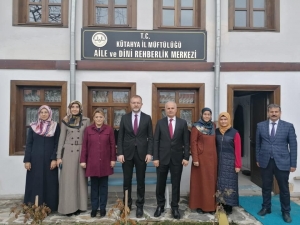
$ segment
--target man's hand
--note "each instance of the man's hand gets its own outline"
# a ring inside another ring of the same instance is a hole
[[[256,162],[257,166],[260,167],[258,162]]]
[[[182,161],[182,165],[185,166],[187,166],[189,162],[190,161],[188,161],[184,159]]]
[[[155,167],[159,167],[159,160],[154,160],[153,163]]]
[[[199,166],[199,162],[193,162],[193,165],[198,167]]]
[[[52,170],[56,168],[57,167],[57,163],[56,160],[52,160],[50,166],[50,170]]]
[[[296,170],[296,168],[292,167],[290,168],[290,172],[295,172]]]
[[[240,168],[235,168],[235,172],[237,173],[240,172]]]
[[[86,163],[80,163],[80,165],[82,168],[86,168]]]
[[[29,171],[31,170],[31,163],[29,162],[25,162],[24,165],[25,169]]]
[[[148,163],[152,160],[152,156],[149,154],[147,154],[145,160],[146,163]]]
[[[124,163],[125,162],[124,157],[124,155],[120,155],[118,156],[118,160],[120,163]]]

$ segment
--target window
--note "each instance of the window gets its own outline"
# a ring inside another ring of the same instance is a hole
[[[83,109],[87,116],[93,121],[92,115],[95,109],[99,107],[103,109],[106,114],[107,124],[114,128],[116,130],[118,130],[122,116],[130,111],[130,97],[135,94],[136,87],[135,83],[123,83],[87,82],[83,82],[82,87],[82,95]]]
[[[154,126],[158,120],[166,116],[165,111],[165,105],[168,101],[172,101],[176,102],[177,106],[177,114],[176,116],[186,120],[188,126],[190,130],[194,122],[199,120],[200,111],[198,110],[204,108],[204,84],[168,84],[156,83],[152,85],[153,96],[152,121]]]
[[[65,115],[66,111],[67,86],[67,82],[37,81],[11,81],[11,111],[10,120],[11,124],[10,131],[10,155],[23,155],[26,145],[26,139],[29,126],[30,128],[30,123],[37,120],[37,114],[38,108],[42,105],[46,105],[50,106],[53,112],[52,116],[53,120],[60,123],[61,119]]]
[[[69,0],[13,0],[13,25],[20,25],[43,26],[57,26],[68,27],[68,4]]]
[[[180,28],[191,29],[205,29],[205,6],[206,0],[154,0],[154,29],[164,28],[162,29],[169,28],[176,28],[176,29]]]
[[[243,30],[272,31],[279,31],[279,0],[229,0],[229,30]]]
[[[137,0],[83,0],[83,26],[86,27],[92,26],[99,27],[123,27],[134,28],[136,27],[137,5]]]

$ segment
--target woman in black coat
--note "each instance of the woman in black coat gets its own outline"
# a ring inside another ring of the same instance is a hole
[[[35,203],[35,198],[38,194],[38,205],[42,205],[44,203],[53,211],[57,211],[58,203],[58,170],[56,166],[56,154],[60,132],[60,129],[58,124],[52,120],[52,111],[49,106],[43,105],[38,109],[38,121],[31,123],[28,131],[26,145],[24,160],[24,165],[27,170],[24,203]]]

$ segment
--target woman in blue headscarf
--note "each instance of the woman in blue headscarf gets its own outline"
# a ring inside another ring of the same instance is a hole
[[[191,147],[192,161],[191,169],[190,186],[190,190],[189,207],[192,209],[197,209],[198,213],[214,212],[216,208],[216,203],[214,195],[216,191],[217,173],[217,156],[215,136],[215,124],[211,121],[212,117],[212,113],[211,109],[207,108],[203,108],[201,112],[201,117],[198,122],[194,123],[191,132],[190,143]]]

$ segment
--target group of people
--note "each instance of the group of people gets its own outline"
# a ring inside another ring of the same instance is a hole
[[[171,175],[172,191],[172,198],[171,202],[172,214],[175,219],[180,219],[179,207],[181,178],[183,167],[188,165],[191,152],[192,157],[189,207],[200,213],[214,213],[218,201],[214,197],[217,190],[221,193],[231,189],[231,195],[223,195],[223,206],[227,213],[232,213],[232,206],[239,206],[238,183],[238,173],[241,168],[241,140],[238,131],[232,128],[230,115],[224,112],[219,115],[218,128],[212,121],[212,111],[208,108],[203,108],[198,122],[194,123],[190,134],[186,121],[177,116],[177,106],[175,102],[166,102],[165,107],[166,117],[158,121],[153,135],[151,117],[141,111],[142,105],[142,99],[138,94],[130,98],[131,112],[121,117],[117,145],[117,150],[113,129],[105,123],[106,119],[104,111],[98,107],[93,113],[93,122],[90,126],[90,120],[82,115],[82,106],[80,102],[74,101],[69,104],[67,115],[63,118],[61,126],[52,120],[52,112],[49,106],[43,105],[38,109],[38,121],[31,123],[28,131],[24,161],[27,172],[24,203],[34,202],[35,196],[39,195],[39,205],[45,203],[52,210],[68,216],[77,215],[87,210],[88,189],[87,178],[91,179],[91,217],[95,217],[100,206],[100,217],[105,217],[108,192],[108,177],[112,174],[117,159],[122,164],[124,200],[125,202],[125,191],[128,191],[128,208],[132,208],[132,182],[133,170],[135,166],[137,181],[136,218],[142,218],[145,199],[145,174],[147,165],[151,160],[157,169],[157,178],[156,191],[157,207],[153,216],[158,217],[164,212],[166,182],[169,171]],[[296,169],[295,147],[295,135],[286,140],[290,146],[291,153],[283,156],[281,147],[285,147],[285,143],[276,148],[268,149],[266,141],[267,136],[259,130],[262,125],[258,124],[257,149],[256,153],[257,165],[262,168],[263,188],[263,207],[259,215],[270,213],[270,181],[273,170],[279,181],[284,219],[289,216],[289,194],[285,188],[289,172],[279,172],[289,167]],[[293,126],[286,122],[279,120],[277,111],[278,129],[284,127],[284,131],[280,133],[280,142],[294,131]],[[58,180],[58,168],[60,168],[60,175]],[[274,112],[269,116],[272,121]],[[284,157],[293,160],[284,161]],[[276,109],[276,105],[268,109]],[[280,167],[277,162],[281,162]]]

